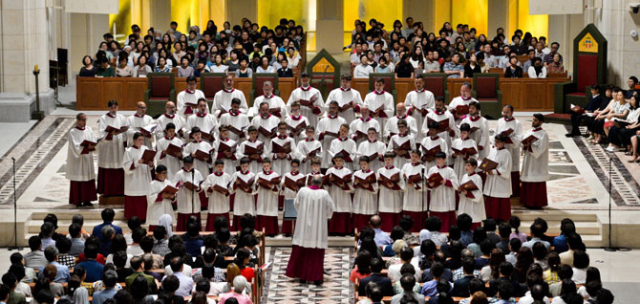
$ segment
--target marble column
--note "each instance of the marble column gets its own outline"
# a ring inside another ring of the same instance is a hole
[[[316,38],[316,50],[319,51],[323,49],[327,50],[330,54],[340,54],[345,44],[343,32],[344,32],[343,7],[343,0],[321,0],[317,1]]]
[[[46,113],[50,112],[55,108],[53,92],[49,87],[49,46],[45,0],[1,0],[0,17],[2,24],[0,31],[0,122],[22,122],[30,120],[31,111],[35,108],[35,79],[32,73],[35,65],[39,66],[40,72],[39,79],[40,109]]]
[[[509,17],[510,9],[509,0],[489,0],[488,17],[487,37],[494,37],[496,32],[498,28],[502,28],[505,30],[506,40],[511,41],[511,35],[515,29],[509,28]]]
[[[169,29],[169,25],[171,21],[171,0],[153,0],[150,4],[149,9],[150,7],[150,26],[165,33]],[[144,29],[145,33],[146,35],[146,29]]]
[[[435,28],[440,25],[435,25],[435,0],[403,0],[403,21],[402,19],[403,27],[407,28],[406,22],[406,18],[411,17],[414,19],[414,22],[423,22],[423,27],[425,32],[435,32],[437,37],[437,31],[440,28]],[[392,28],[388,29],[392,31]]]

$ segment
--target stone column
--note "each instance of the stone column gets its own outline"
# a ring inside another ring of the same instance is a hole
[[[226,20],[230,22],[232,26],[235,25],[241,25],[242,18],[247,18],[253,22],[257,22],[257,0],[226,0]],[[217,26],[220,31],[222,28],[222,23]]]
[[[403,23],[403,27],[407,29],[406,18],[411,17],[414,19],[414,22],[423,22],[424,31],[428,33],[433,31],[438,37],[436,26],[442,26],[435,24],[435,0],[403,0],[403,19],[400,21]],[[393,30],[393,28],[388,28],[389,31]]]
[[[344,38],[343,1],[341,0],[319,0],[317,3],[316,36],[316,50],[320,52],[323,48],[332,54],[340,54],[345,44]]]
[[[2,24],[0,31],[0,122],[22,122],[30,120],[31,107],[35,100],[35,79],[32,73],[35,65],[39,66],[40,72],[39,79],[40,109],[46,113],[51,112],[55,107],[53,96],[53,91],[49,87],[49,46],[45,0],[1,0],[1,6],[0,17]]]
[[[150,4],[150,11],[149,15],[150,19],[150,26],[165,33],[169,29],[169,25],[171,21],[171,0],[153,0]],[[142,29],[146,33],[146,29]]]
[[[516,29],[510,29],[509,26],[509,0],[489,0],[487,37],[494,37],[497,29],[501,27],[505,29],[505,34],[507,41],[512,41],[510,36],[514,31]]]

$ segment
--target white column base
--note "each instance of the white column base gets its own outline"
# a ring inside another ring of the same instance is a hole
[[[36,111],[37,107],[35,101],[36,99],[34,94],[14,93],[0,93],[0,122],[27,122],[31,120],[31,114]],[[51,113],[56,107],[54,97],[54,92],[51,88],[46,91],[40,93],[40,110],[44,112],[46,116]]]

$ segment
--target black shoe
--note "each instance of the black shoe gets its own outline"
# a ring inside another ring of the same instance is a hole
[[[286,234],[284,234],[284,237],[290,237],[293,235],[289,233]]]
[[[81,206],[86,207],[93,207],[93,203],[89,202],[85,202],[81,204],[83,205]]]
[[[317,280],[319,281],[314,281],[314,284],[317,286],[321,286],[323,284],[323,280]]]
[[[577,136],[577,134],[571,133],[566,133],[565,136],[570,138],[576,136]]]

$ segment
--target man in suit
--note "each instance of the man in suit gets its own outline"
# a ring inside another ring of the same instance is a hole
[[[565,134],[566,137],[572,137],[580,135],[579,125],[584,118],[585,124],[589,125],[589,121],[593,121],[593,118],[586,114],[592,113],[597,110],[601,111],[605,109],[608,104],[608,100],[604,99],[600,94],[600,89],[597,84],[593,84],[590,89],[591,93],[591,98],[588,104],[584,109],[584,113],[580,112],[580,114],[573,109],[572,108],[571,117],[572,128],[570,133]]]
[[[393,296],[394,294],[392,285],[391,280],[387,277],[380,274],[383,268],[384,264],[382,261],[377,258],[372,258],[370,266],[372,273],[370,276],[363,278],[360,282],[358,289],[358,295],[366,295],[366,286],[371,282],[375,282],[381,289],[384,296]]]
[[[454,281],[454,285],[451,294],[454,297],[469,297],[469,285],[470,281],[474,278],[475,260],[470,257],[465,257],[462,262],[462,266],[464,274],[464,277],[460,279]]]
[[[122,228],[118,226],[113,224],[113,219],[114,221],[115,214],[114,210],[110,208],[105,208],[101,213],[101,217],[103,221],[103,224],[98,225],[94,227],[92,234],[94,236],[101,238],[102,234],[102,228],[105,226],[112,226],[116,232],[116,234],[121,234],[119,235],[123,235]]]

